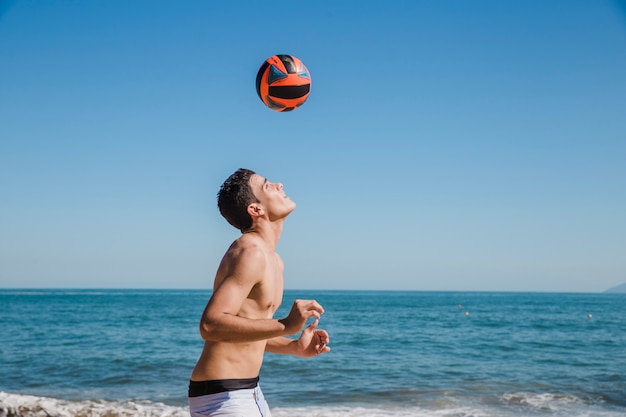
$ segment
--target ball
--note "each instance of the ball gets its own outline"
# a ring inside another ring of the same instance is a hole
[[[309,96],[311,87],[311,77],[307,68],[300,59],[290,55],[281,54],[272,56],[265,60],[258,71],[256,81],[256,89],[260,99],[270,109],[281,112],[291,111],[299,107],[306,101]]]

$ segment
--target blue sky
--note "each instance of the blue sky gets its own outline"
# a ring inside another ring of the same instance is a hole
[[[282,183],[298,207],[288,220],[278,249],[285,261],[287,289],[357,289],[519,291],[601,291],[626,281],[626,3],[622,1],[314,1],[295,3],[244,1],[61,1],[0,1],[0,287],[157,288],[210,288],[217,263],[238,232],[219,216],[214,197],[225,177],[242,166]],[[264,59],[280,52],[301,58],[312,74],[312,92],[307,102],[293,113],[278,113],[264,107],[254,89],[256,72]]]

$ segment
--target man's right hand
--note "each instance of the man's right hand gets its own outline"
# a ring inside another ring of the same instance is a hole
[[[314,300],[296,300],[293,304],[289,315],[285,318],[279,320],[285,327],[286,334],[296,334],[303,328],[309,318],[314,317],[319,320],[324,311],[322,306]]]

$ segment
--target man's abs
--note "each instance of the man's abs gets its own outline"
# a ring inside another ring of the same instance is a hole
[[[227,343],[205,342],[203,351],[192,373],[191,378],[192,381],[202,381],[213,380],[254,378],[258,376],[262,364],[266,341],[259,341],[250,343]]]

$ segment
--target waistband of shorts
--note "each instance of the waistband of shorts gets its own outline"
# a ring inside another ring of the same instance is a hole
[[[224,392],[246,389],[252,389],[258,387],[259,378],[258,376],[254,378],[236,379],[224,379],[216,380],[196,381],[190,380],[188,394],[189,397],[196,397]]]

